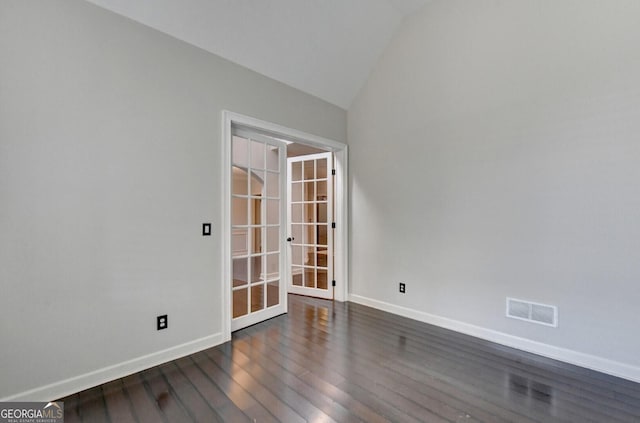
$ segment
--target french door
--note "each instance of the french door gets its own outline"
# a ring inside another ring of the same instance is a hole
[[[333,232],[332,228],[333,216],[333,197],[332,152],[288,158],[288,184],[289,195],[288,220],[290,227],[288,239],[290,246],[290,267],[289,292],[324,298],[333,298]]]
[[[231,225],[232,276],[231,287],[232,318],[230,330],[234,331],[286,312],[286,285],[288,270],[285,265],[286,176],[286,146],[283,142],[239,128],[233,128],[232,144]]]

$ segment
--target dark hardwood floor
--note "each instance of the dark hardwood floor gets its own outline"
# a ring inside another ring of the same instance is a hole
[[[277,422],[327,421],[402,422],[640,422],[640,384],[635,383],[519,351],[352,303],[333,303],[329,301],[289,295],[289,313],[234,333],[231,342],[65,398],[65,422],[74,422]]]

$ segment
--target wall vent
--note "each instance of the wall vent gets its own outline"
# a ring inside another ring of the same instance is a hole
[[[506,315],[507,317],[544,325],[553,327],[557,327],[558,323],[557,312],[557,307],[528,301],[511,298],[506,298]]]

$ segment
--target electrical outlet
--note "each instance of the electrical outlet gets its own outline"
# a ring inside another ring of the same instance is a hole
[[[399,283],[399,292],[401,293],[405,293],[406,291],[405,283],[401,283],[403,282]]]
[[[168,327],[168,316],[166,315],[160,315],[162,316],[157,316],[157,330],[161,330],[169,328]]]
[[[205,236],[211,236],[211,223],[203,223],[202,228],[202,235]]]

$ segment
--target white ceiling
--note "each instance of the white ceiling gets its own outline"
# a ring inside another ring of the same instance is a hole
[[[429,0],[87,0],[93,3],[166,33],[272,78],[347,109],[403,18],[423,6]]]

